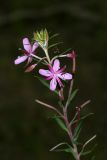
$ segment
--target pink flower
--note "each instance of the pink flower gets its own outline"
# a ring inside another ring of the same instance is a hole
[[[38,46],[38,43],[36,42],[32,45],[30,44],[32,43],[30,43],[28,38],[24,38],[23,40],[24,54],[25,55],[19,56],[18,57],[14,62],[16,65],[21,63],[27,60],[28,58],[28,63],[31,63],[32,59],[32,54],[34,54],[34,52]]]
[[[65,70],[65,66],[60,69],[60,62],[57,58],[56,60],[54,60],[53,66],[49,66],[49,70],[41,69],[39,71],[40,74],[46,77],[46,80],[51,80],[50,83],[50,90],[54,91],[56,88],[57,84],[61,87],[63,87],[63,82],[62,84],[61,79],[64,80],[71,80],[72,78],[72,74],[62,72]]]

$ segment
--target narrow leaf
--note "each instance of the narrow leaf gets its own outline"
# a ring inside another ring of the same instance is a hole
[[[95,135],[87,141],[85,143],[83,146],[84,149],[91,141],[93,141],[96,137],[96,135]]]
[[[94,113],[90,113],[80,118],[80,120],[83,120],[87,118],[92,115],[94,115]]]
[[[70,126],[75,123],[78,121],[76,120],[75,120],[77,116],[77,112],[76,112],[73,118],[70,123]]]
[[[86,156],[84,155],[87,155],[91,153],[91,150],[84,152],[80,155]]]
[[[73,156],[75,160],[76,160],[76,156],[74,150],[68,143],[64,142],[60,143],[51,149],[50,151],[54,151],[53,150],[56,152],[64,152],[71,153]],[[69,148],[57,149],[57,148],[63,145],[67,145],[68,147]]]
[[[60,42],[53,44],[48,47],[48,49],[49,49],[58,45],[63,43],[64,42]]]
[[[70,48],[66,50],[60,54],[58,55],[62,55],[66,53],[72,49]]]
[[[95,113],[90,113],[86,115],[82,117],[81,117],[79,121],[83,121],[84,120],[90,116],[94,114]],[[70,125],[72,125],[78,121],[79,120],[75,120],[75,119],[77,115],[76,113],[75,115],[71,122],[70,121]]]
[[[70,103],[74,98],[76,95],[78,91],[78,89],[77,89],[73,91],[68,101],[69,101],[69,105]]]
[[[60,149],[55,150],[55,152],[64,152],[71,153],[73,156],[75,160],[76,160],[76,156],[74,151],[72,147],[68,148],[62,149]]]
[[[80,155],[85,156],[92,153],[96,147],[97,145],[96,143],[92,148],[91,150],[85,151],[80,154]]]
[[[81,149],[80,155],[86,155],[92,152],[94,152],[92,151],[96,148],[97,144],[94,145],[91,149],[92,150],[87,151],[83,151],[85,150],[85,146],[87,145],[85,145],[87,142],[83,145],[82,151]],[[96,138],[93,136],[91,139],[92,139]],[[89,141],[90,141],[90,140],[89,139]],[[94,138],[93,138],[93,137],[94,137]]]
[[[56,117],[55,119],[58,124],[64,131],[68,132],[66,127],[62,120],[60,118]]]
[[[53,35],[49,38],[50,40],[60,35],[57,33]]]
[[[67,145],[67,143],[63,142],[58,144],[57,145],[50,149],[50,151],[53,151],[59,147],[63,145]]]
[[[78,126],[76,127],[74,133],[74,138],[73,136],[74,141],[78,141],[77,140],[80,134],[82,127],[81,129],[82,123],[83,122],[79,122]]]

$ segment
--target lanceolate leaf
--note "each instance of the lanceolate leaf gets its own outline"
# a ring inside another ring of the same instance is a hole
[[[49,49],[58,45],[63,43],[64,42],[60,42],[53,44],[48,47],[48,49]]]
[[[49,89],[50,89],[50,86],[47,81],[46,82],[43,78],[36,76],[34,77],[38,78],[39,81],[45,86]],[[56,90],[52,92],[54,92],[54,93],[58,94],[58,92]]]
[[[74,98],[76,95],[78,91],[78,89],[75,89],[72,93],[70,97],[69,98],[69,105],[70,103]]]
[[[96,135],[95,135],[92,137],[88,140],[87,140],[83,146],[83,149],[91,142],[96,138]]]
[[[78,140],[82,127],[82,121],[80,122],[79,123],[75,129],[74,133],[74,137],[73,138],[75,142]]]
[[[91,116],[95,113],[90,113],[80,118],[80,120],[83,120],[89,117],[90,116]]]
[[[93,151],[90,150],[88,151],[86,151],[81,154],[82,155],[84,156],[89,154]]]
[[[73,156],[75,160],[76,160],[76,156],[74,151],[72,147],[68,148],[56,150],[56,152],[64,152],[71,153]]]
[[[81,153],[80,154],[80,155],[85,156],[93,152],[97,145],[96,143],[92,148],[91,150],[85,151]]]
[[[85,143],[82,148],[81,153],[80,151],[80,155],[86,155],[90,153],[96,148],[97,144],[94,145],[91,149],[92,150],[84,151],[86,146],[93,140],[96,138],[96,135],[95,135],[92,137],[87,141]]]
[[[64,152],[71,153],[73,156],[75,160],[76,160],[76,156],[74,150],[68,143],[64,142],[60,143],[53,147],[50,151],[60,152]],[[67,147],[68,148],[56,149],[58,148],[62,146],[63,146],[66,145]]]
[[[62,149],[60,149],[55,150],[55,152],[64,152],[71,153],[73,156],[75,160],[76,160],[76,156],[74,151],[72,147],[68,148]]]
[[[55,150],[61,146],[64,145],[69,145],[65,142],[64,142],[57,144],[57,145],[50,149],[50,151],[54,151]]]
[[[81,117],[79,121],[83,121],[84,120],[90,116],[91,116],[95,113],[89,113],[86,115]],[[77,115],[76,113],[73,119],[70,123],[72,125],[78,121],[79,120],[75,120],[75,119]]]
[[[50,40],[60,35],[57,33],[55,34],[51,36],[50,36],[49,40]]]
[[[67,53],[72,50],[71,49],[71,48],[70,48],[66,50],[59,55],[62,55]]]
[[[68,132],[66,127],[62,120],[58,117],[55,117],[55,119],[58,124],[64,131]]]

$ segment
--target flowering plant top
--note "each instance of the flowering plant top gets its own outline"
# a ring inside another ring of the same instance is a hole
[[[41,69],[39,69],[39,74],[48,78],[44,78],[47,80],[51,80],[50,83],[50,90],[53,91],[55,90],[57,86],[61,89],[61,88],[65,87],[64,86],[61,80],[72,80],[72,73],[67,73],[64,71],[66,67],[67,66],[60,68],[60,60],[57,58],[61,58],[65,57],[73,59],[74,57],[75,59],[75,52],[64,54],[58,55],[60,56],[55,56],[52,58],[51,59],[48,53],[48,46],[49,36],[47,30],[45,29],[46,30],[42,30],[39,32],[34,33],[34,40],[31,44],[28,38],[23,38],[22,43],[23,41],[23,48],[25,49],[22,49],[23,54],[20,56],[14,61],[15,65],[17,65],[21,63],[26,61],[27,59],[27,65],[26,63],[27,69],[26,68],[25,72],[29,72],[33,71],[36,66],[40,63],[41,63],[48,67],[49,70]],[[44,52],[44,57],[40,57],[36,50],[37,50],[38,47],[42,48]],[[34,59],[35,62],[36,59],[37,63],[34,62],[33,62]],[[34,63],[32,64],[31,64],[32,62]]]
[[[46,29],[39,32],[38,31],[34,33],[33,41],[31,43],[28,38],[23,38],[22,42],[23,44],[22,55],[15,59],[14,64],[17,65],[23,62],[27,61],[25,72],[29,72],[37,70],[39,74],[39,78],[38,76],[36,76],[40,81],[41,82],[52,91],[58,95],[58,105],[57,107],[36,99],[36,102],[47,108],[52,110],[56,113],[54,117],[56,118],[54,118],[58,124],[62,129],[69,137],[69,142],[60,142],[49,151],[63,151],[71,154],[72,155],[71,159],[77,160],[81,160],[81,157],[86,155],[92,152],[92,150],[87,150],[86,148],[89,143],[97,136],[95,135],[86,141],[87,142],[80,143],[79,140],[80,135],[83,121],[93,113],[88,113],[87,115],[83,116],[81,114],[82,111],[85,106],[90,103],[90,100],[85,101],[84,103],[75,107],[74,108],[75,112],[72,113],[72,118],[68,118],[68,108],[71,104],[78,91],[77,89],[73,90],[74,79],[76,70],[76,55],[74,51],[68,51],[55,55],[57,56],[50,57],[49,51],[49,47],[50,48],[48,44],[50,39],[47,31]],[[63,58],[67,60],[70,59],[71,65],[71,69],[69,73],[66,68],[67,64],[67,62],[62,68],[61,59]],[[70,85],[67,92],[67,96],[63,95],[66,88],[66,85]],[[41,48],[43,52],[44,53],[42,57],[40,55],[37,48]],[[39,64],[42,64],[43,67],[38,69],[37,66],[39,67]],[[54,44],[52,44],[51,47],[58,45],[58,43]],[[64,83],[64,81],[68,81],[70,83]],[[92,157],[92,160],[95,158],[96,157]],[[53,36],[54,38],[57,34]],[[72,110],[71,112],[70,110],[70,116],[71,114]]]

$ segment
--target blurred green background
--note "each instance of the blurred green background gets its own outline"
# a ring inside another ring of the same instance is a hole
[[[107,46],[107,0],[48,0],[9,0],[5,1],[1,0],[0,11],[0,160],[50,160],[71,160],[70,155],[59,153],[55,153],[49,152],[49,149],[59,142],[62,142],[63,135],[66,140],[65,136],[50,117],[52,116],[52,112],[45,109],[35,103],[35,98],[41,99],[45,101],[49,101],[51,103],[55,103],[56,97],[43,86],[39,82],[34,76],[34,74],[25,74],[24,71],[23,64],[16,67],[12,64],[19,53],[18,48],[23,46],[22,45],[21,41],[23,37],[27,37],[32,38],[32,34],[35,30],[39,30],[42,28],[47,28],[50,33],[60,33],[59,39],[65,43],[62,46],[62,50],[69,48],[75,49],[78,55],[77,57],[78,69],[75,83],[75,87],[79,88],[79,94],[75,101],[77,105],[90,98],[92,101],[87,110],[95,113],[94,117],[90,117],[85,126],[82,136],[83,140],[95,133],[97,134],[96,142],[98,145],[96,152],[96,160],[105,160],[107,152],[107,94],[107,52],[106,54]]]

